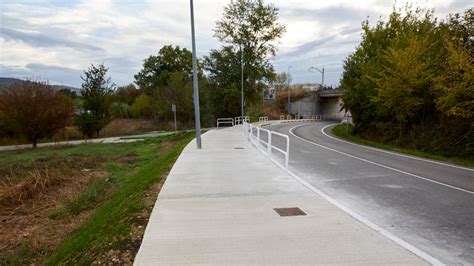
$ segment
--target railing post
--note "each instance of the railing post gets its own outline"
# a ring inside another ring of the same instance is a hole
[[[272,134],[270,130],[269,130],[268,134],[268,138],[267,151],[269,157],[271,157],[272,151],[272,136],[271,138]]]
[[[257,125],[256,129],[257,127],[257,145],[260,146],[260,129]]]

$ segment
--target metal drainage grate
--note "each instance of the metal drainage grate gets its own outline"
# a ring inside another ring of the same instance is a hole
[[[279,215],[283,217],[284,216],[295,216],[306,215],[306,213],[301,210],[301,209],[297,207],[294,207],[290,208],[274,208],[274,209]]]
[[[242,147],[234,147],[234,149],[245,149]]]

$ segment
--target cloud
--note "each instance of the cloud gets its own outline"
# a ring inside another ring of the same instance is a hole
[[[189,6],[189,0],[102,0],[98,1],[84,0],[11,0],[1,1],[0,19],[0,76],[13,76],[21,78],[28,76],[40,76],[53,82],[80,87],[82,70],[93,64],[104,63],[109,69],[110,76],[117,85],[124,85],[133,81],[133,77],[140,69],[144,59],[151,55],[155,55],[163,45],[171,44],[191,49]],[[333,0],[329,1],[287,0],[266,0],[265,3],[274,3],[279,10],[281,23],[287,25],[287,31],[278,45],[279,53],[271,60],[278,72],[287,71],[288,65],[293,65],[294,82],[316,81],[317,73],[310,73],[306,70],[313,65],[326,67],[327,71],[326,83],[333,84],[338,83],[342,72],[342,61],[349,55],[360,40],[360,23],[368,17],[372,24],[381,16],[386,17],[392,11],[393,1],[379,0]],[[222,16],[223,7],[231,0],[195,0],[195,20],[198,56],[202,56],[221,46],[213,36],[214,23]],[[436,9],[435,15],[444,18],[448,13],[461,12],[472,5],[466,0],[406,0],[418,5]],[[397,6],[403,6],[402,2],[396,2]]]
[[[376,13],[368,8],[357,8],[341,6],[330,6],[330,7],[314,9],[304,8],[295,8],[282,10],[282,14],[289,17],[293,19],[302,19],[306,20],[317,21],[323,24],[331,24],[335,23],[338,24],[343,23],[349,21],[355,21],[360,23],[361,20],[367,18],[367,17],[376,15]]]
[[[21,41],[33,46],[38,47],[48,47],[59,46],[88,51],[104,51],[104,49],[92,45],[70,41],[54,37],[44,35],[40,33],[32,32],[23,32],[11,29],[0,27],[0,33],[5,39],[15,41]]]
[[[322,46],[326,44],[331,43],[332,46],[345,44],[348,43],[354,43],[358,40],[346,42],[342,37],[355,33],[361,32],[361,28],[356,28],[354,29],[345,29],[340,32],[330,36],[324,38],[318,39],[313,40],[306,43],[297,47],[291,51],[280,55],[282,57],[295,57],[303,55],[307,55],[312,52],[315,51]]]

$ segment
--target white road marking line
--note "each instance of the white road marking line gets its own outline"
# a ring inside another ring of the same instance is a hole
[[[430,255],[407,242],[391,233],[383,228],[379,226],[340,203],[336,200],[327,194],[316,188],[292,172],[288,170],[288,174],[294,178],[303,185],[329,202],[350,216],[377,232],[409,251],[433,265],[446,265]]]
[[[437,181],[411,173],[378,163],[365,159],[334,149],[314,142],[305,139],[294,134],[293,130],[298,127],[305,126],[306,125],[300,125],[290,128],[289,132],[292,136],[316,146],[341,154],[346,156],[366,162],[375,165],[391,170],[408,175],[414,177],[430,182],[438,184],[447,187],[474,195],[474,191],[470,191],[465,189],[454,186]]]
[[[433,265],[446,265],[440,261],[427,253],[421,250],[400,238],[381,227],[367,219],[361,215],[342,204],[335,199],[330,196],[312,185],[304,180],[300,177],[285,167],[273,158],[269,158],[263,151],[257,148],[258,152],[259,151],[273,162],[281,169],[287,173],[297,181],[311,191],[329,202],[350,216],[387,238],[391,240],[403,248],[409,251]]]
[[[339,123],[335,123],[326,126],[321,129],[321,133],[330,138],[335,140],[349,144],[360,147],[384,153],[395,155],[401,157],[408,158],[416,160],[423,161],[427,162],[441,165],[451,167],[465,170],[472,171],[474,172],[474,169],[465,167],[458,166],[432,160],[420,158],[412,156],[397,153],[384,150],[376,148],[366,146],[354,143],[347,141],[331,136],[323,131],[330,126],[338,124]]]

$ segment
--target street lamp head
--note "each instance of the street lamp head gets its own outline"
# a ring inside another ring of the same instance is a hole
[[[310,70],[315,70],[321,73],[324,71],[321,71],[319,68],[312,66],[307,70],[310,72],[312,71]]]

